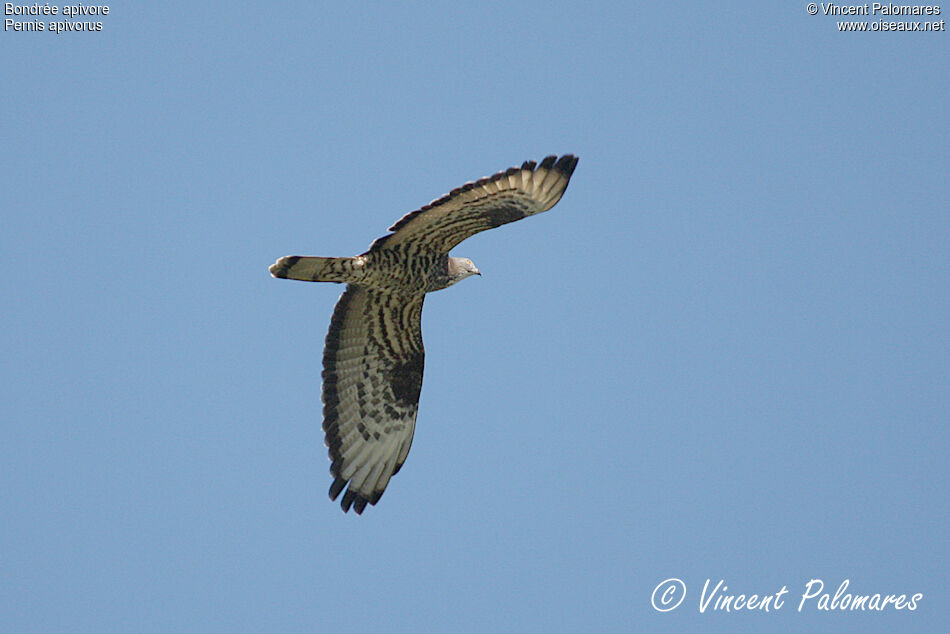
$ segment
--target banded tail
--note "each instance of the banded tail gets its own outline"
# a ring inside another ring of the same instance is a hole
[[[268,268],[273,277],[305,281],[342,283],[357,282],[361,276],[364,261],[362,257],[327,257],[305,256],[283,256]]]

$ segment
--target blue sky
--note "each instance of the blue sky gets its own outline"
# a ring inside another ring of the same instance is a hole
[[[806,13],[806,3],[484,4],[168,3],[115,3],[96,33],[0,33],[0,105],[2,357],[0,612],[9,631],[810,631],[936,631],[948,622],[947,463],[950,398],[949,40],[946,33],[838,33],[834,18]],[[283,254],[359,254],[398,217],[465,182],[531,159],[571,152],[581,157],[570,188],[552,212],[473,237],[453,252],[473,259],[485,275],[428,297],[425,310],[426,373],[413,451],[378,506],[346,516],[326,498],[330,479],[320,423],[320,361],[324,336],[340,287],[271,279],[266,267]],[[859,594],[923,594],[915,610],[855,613],[796,607],[810,579]],[[767,613],[699,611],[705,580],[723,580],[731,595],[788,592],[784,608]],[[655,586],[670,577],[686,584],[684,604],[665,614],[650,607]]]

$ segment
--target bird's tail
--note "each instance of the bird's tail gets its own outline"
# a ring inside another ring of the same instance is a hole
[[[363,263],[361,257],[327,257],[305,256],[285,256],[277,260],[269,269],[271,275],[277,278],[285,278],[305,281],[345,283],[358,282],[361,276]]]

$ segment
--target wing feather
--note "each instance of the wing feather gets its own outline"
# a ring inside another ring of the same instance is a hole
[[[324,427],[334,480],[329,492],[332,500],[346,489],[341,505],[345,511],[352,507],[358,514],[369,504],[375,504],[382,495],[390,479],[406,459],[413,437],[424,364],[424,351],[421,333],[421,314],[424,295],[399,295],[349,284],[336,305],[326,340],[323,377]]]
[[[548,156],[538,165],[533,161],[526,161],[520,168],[514,167],[463,186],[417,210],[406,215],[389,228],[392,233],[375,240],[368,252],[409,244],[423,251],[446,253],[459,243],[476,233],[546,211],[560,201],[578,161],[577,157],[569,154],[560,157]]]

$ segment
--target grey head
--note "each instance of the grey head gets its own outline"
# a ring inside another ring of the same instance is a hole
[[[448,287],[472,275],[481,275],[481,273],[470,259],[464,258],[448,257]]]

